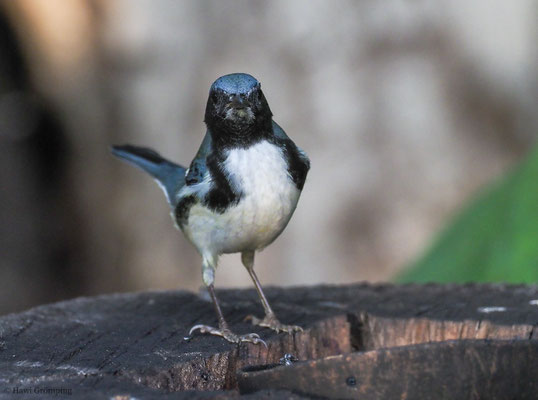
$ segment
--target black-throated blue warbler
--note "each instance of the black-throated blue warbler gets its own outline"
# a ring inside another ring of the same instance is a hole
[[[289,138],[281,127],[272,120],[272,113],[258,81],[249,74],[235,73],[220,77],[211,85],[205,113],[206,134],[198,151],[188,169],[167,160],[151,149],[127,145],[111,147],[113,154],[135,165],[153,176],[165,193],[171,208],[173,220],[202,255],[202,276],[212,300],[218,317],[218,328],[200,324],[192,327],[190,333],[198,330],[202,332],[220,336],[233,343],[247,342],[264,343],[256,333],[238,335],[232,332],[224,318],[214,291],[214,274],[220,254],[241,252],[241,258],[255,285],[265,311],[265,318],[250,317],[254,324],[289,333],[302,329],[297,326],[283,324],[277,319],[264,294],[260,283],[253,269],[255,252],[264,248],[274,241],[287,225],[297,205],[310,165],[307,155]]]

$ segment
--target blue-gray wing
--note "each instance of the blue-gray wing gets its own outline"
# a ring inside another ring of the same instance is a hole
[[[285,142],[290,142],[294,144],[294,146],[297,150],[299,158],[307,165],[307,170],[310,166],[310,161],[308,157],[304,151],[293,143],[293,142],[287,135],[283,129],[274,121],[272,121],[273,125],[273,132],[276,138]]]
[[[210,153],[212,148],[212,142],[210,133],[207,131],[205,136],[197,153],[195,157],[192,161],[185,176],[185,181],[188,186],[196,184],[202,182],[203,179],[207,171],[207,157]]]
[[[282,128],[274,121],[272,121],[273,128],[273,132],[276,138],[286,140],[290,140],[290,139]]]

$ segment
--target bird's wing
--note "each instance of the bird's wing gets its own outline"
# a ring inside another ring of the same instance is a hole
[[[285,142],[289,142],[293,143],[293,146],[297,149],[298,155],[301,160],[307,167],[308,170],[310,166],[310,161],[307,155],[300,147],[296,146],[294,142],[290,139],[282,128],[274,121],[273,122],[273,131],[276,138]]]
[[[212,149],[212,143],[211,136],[209,131],[207,131],[205,136],[196,155],[192,161],[189,167],[185,176],[185,181],[188,186],[194,185],[202,182],[206,173],[208,169],[207,164],[207,157],[210,153]]]
[[[273,132],[276,138],[282,141],[294,143],[293,142],[287,135],[283,129],[274,121],[272,121],[273,125]],[[299,157],[301,158],[304,163],[308,164],[308,168],[310,164],[310,163],[309,159],[305,152],[300,148],[294,144],[298,152]]]
[[[273,128],[273,132],[276,138],[286,140],[291,140],[287,135],[283,129],[274,121],[272,121]]]

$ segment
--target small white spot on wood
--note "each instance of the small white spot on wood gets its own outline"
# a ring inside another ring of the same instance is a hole
[[[478,312],[485,313],[499,312],[503,312],[507,310],[506,307],[498,306],[491,306],[487,307],[479,307],[477,310]]]
[[[317,303],[317,304],[323,307],[325,307],[337,309],[346,309],[349,308],[345,305],[340,303],[329,301],[321,301]]]
[[[78,375],[88,375],[95,374],[99,372],[98,369],[94,368],[87,368],[75,366],[67,364],[57,365],[56,369],[63,370],[67,370],[75,372]]]
[[[538,299],[533,299],[535,300],[530,300],[529,303],[529,305],[534,305],[538,306]]]
[[[44,363],[37,361],[21,360],[23,361],[19,361],[15,362],[15,365],[19,367],[29,367],[33,368],[42,367]]]

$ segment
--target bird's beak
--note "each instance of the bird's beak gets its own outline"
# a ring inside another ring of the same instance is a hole
[[[247,108],[251,106],[249,101],[243,97],[239,95],[234,95],[232,98],[230,104],[229,102],[229,107],[238,110]]]

